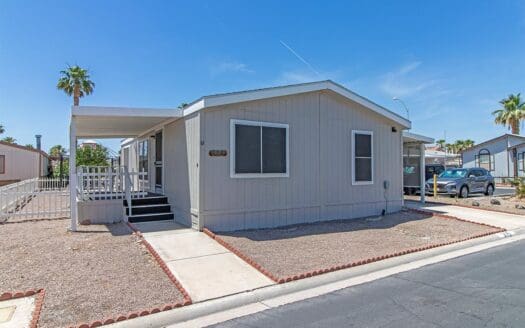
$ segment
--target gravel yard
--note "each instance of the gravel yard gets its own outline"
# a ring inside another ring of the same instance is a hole
[[[426,200],[429,202],[444,203],[442,204],[465,206],[472,207],[476,207],[481,209],[501,211],[513,214],[525,215],[525,199],[521,199],[511,196],[505,196],[491,197],[483,196],[464,198],[457,198],[444,195],[439,195],[436,197],[430,196],[426,196]],[[410,200],[419,201],[420,197],[418,196],[405,196],[405,200]],[[500,204],[492,204],[491,200],[499,201]]]
[[[80,231],[76,233],[66,232],[70,220],[60,220],[0,224],[0,293],[42,288],[46,290],[44,303],[39,322],[39,327],[62,327],[84,322],[89,322],[141,310],[179,302],[183,300],[183,296],[158,265],[150,254],[124,224],[80,226]]]
[[[404,211],[388,215],[381,219],[373,218],[355,220],[335,221],[310,224],[289,226],[281,228],[238,231],[226,233],[217,233],[218,236],[267,270],[279,279],[308,272],[347,264],[357,261],[390,254],[410,249],[448,242],[456,241],[488,232],[497,232],[495,228],[453,219],[446,219],[426,214],[422,214],[410,211]]]

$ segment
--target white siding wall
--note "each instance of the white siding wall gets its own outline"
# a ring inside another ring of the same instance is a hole
[[[0,181],[17,180],[23,180],[38,177],[47,174],[47,166],[47,161],[42,160],[42,164],[39,164],[41,158],[45,159],[46,158],[37,152],[21,149],[0,144],[0,155],[5,155],[5,173],[0,175]],[[39,165],[42,165],[40,173],[39,171]]]
[[[399,210],[402,205],[401,134],[399,125],[396,133],[391,132],[393,123],[353,102],[331,93],[317,92],[291,96],[275,98],[208,109],[202,112],[202,137],[204,145],[201,155],[201,192],[200,225],[216,230],[230,230],[268,227],[323,220],[354,218],[379,214],[385,207],[385,195],[382,181],[389,180],[390,187],[386,194],[389,212]],[[289,124],[290,142],[290,178],[230,178],[229,165],[231,154],[229,147],[230,119],[242,119]],[[351,182],[351,129],[373,131],[374,169],[374,185],[353,186]],[[228,157],[209,157],[208,150],[228,150]]]
[[[486,149],[491,153],[491,157],[494,161],[493,165],[494,169],[491,173],[493,176],[498,178],[503,177],[512,177],[514,174],[514,166],[512,154],[508,149],[509,146],[516,145],[521,140],[509,136],[509,138],[503,138],[497,139],[492,142],[482,145],[471,150],[468,150],[463,153],[463,167],[468,168],[476,166],[475,156],[477,155],[481,149]]]
[[[166,126],[164,132],[164,161],[165,165],[164,172],[164,192],[168,197],[177,221],[186,225],[192,225],[192,217],[197,217],[199,209],[199,189],[200,127],[200,114],[197,113],[186,118],[178,120]]]

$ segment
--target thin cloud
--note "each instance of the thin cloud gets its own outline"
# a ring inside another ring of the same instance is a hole
[[[211,67],[210,71],[211,71],[212,75],[217,75],[227,73],[242,73],[251,74],[256,72],[253,69],[249,68],[246,64],[238,62],[229,61],[227,62],[222,62],[216,65]]]
[[[340,75],[338,72],[325,72],[315,73],[310,71],[302,70],[296,70],[292,71],[288,71],[282,72],[274,83],[280,85],[289,84],[304,83],[317,81],[326,79],[337,80]]]
[[[381,90],[391,97],[399,97],[410,96],[423,91],[435,85],[436,81],[432,79],[428,80],[421,79],[413,74],[421,65],[421,62],[415,61],[404,65],[397,69],[384,75],[381,79],[380,86]]]

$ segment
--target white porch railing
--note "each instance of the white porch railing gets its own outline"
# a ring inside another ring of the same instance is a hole
[[[33,178],[5,186],[0,187],[0,221],[4,221],[11,217],[42,218],[60,217],[69,215],[70,208],[68,194],[68,180],[57,178]]]
[[[126,166],[117,167],[81,166],[77,168],[77,191],[78,199],[82,201],[111,200],[109,199],[128,199],[145,197],[150,190],[147,172],[129,172]]]

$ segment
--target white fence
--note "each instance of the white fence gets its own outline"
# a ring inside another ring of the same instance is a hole
[[[77,176],[78,180],[77,187],[78,198],[82,201],[89,201],[132,198],[138,198],[145,197],[150,190],[148,176],[148,172],[128,172],[127,167],[112,167],[84,166],[77,168]]]
[[[68,180],[57,178],[34,178],[5,186],[0,187],[0,222],[16,217],[31,218],[47,218],[64,217],[69,216],[70,212]]]

